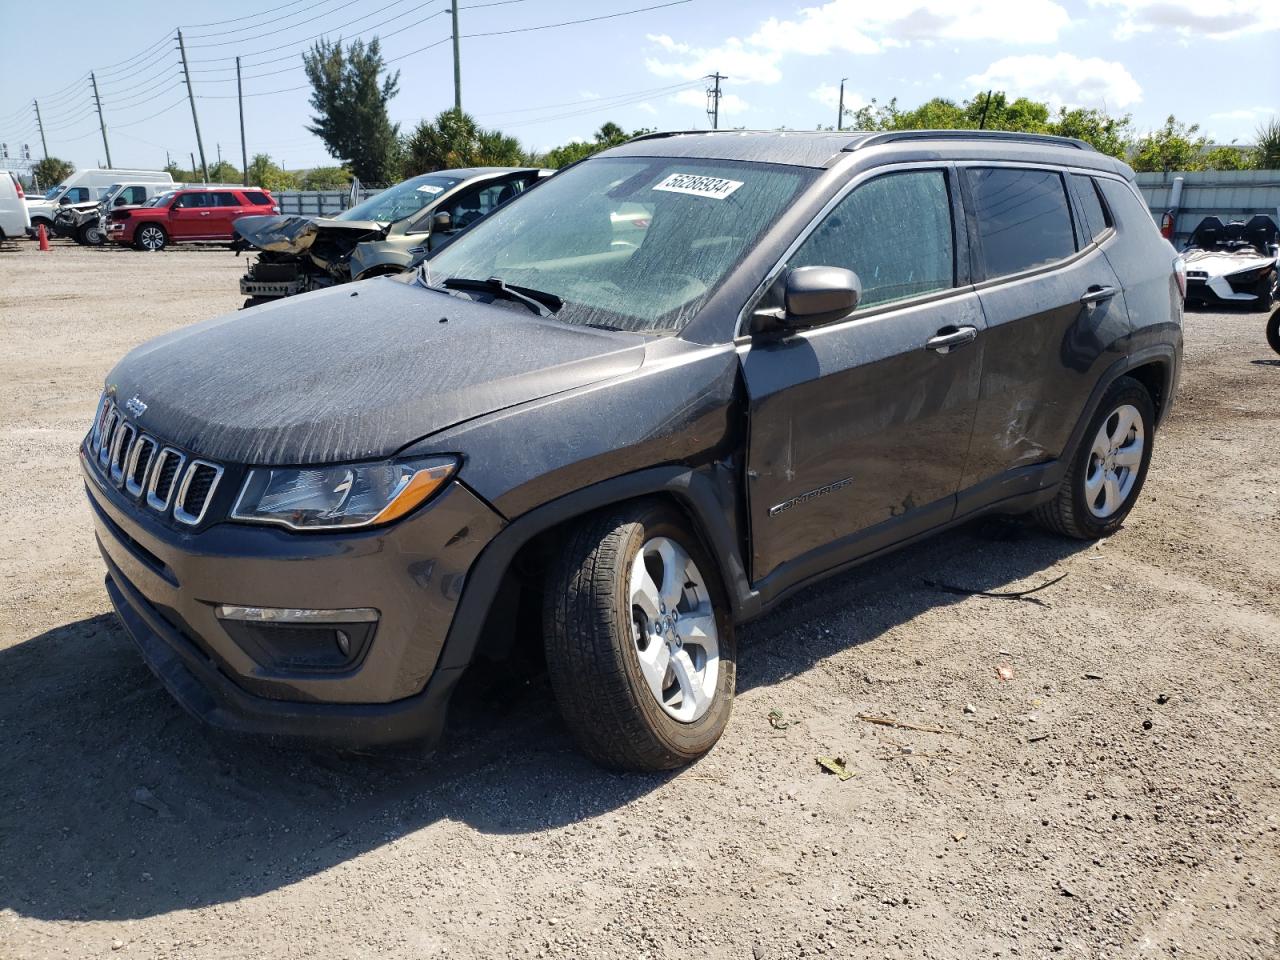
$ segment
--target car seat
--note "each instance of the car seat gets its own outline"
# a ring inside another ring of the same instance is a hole
[[[1280,242],[1280,229],[1270,216],[1260,214],[1252,217],[1244,226],[1244,239],[1262,253],[1267,254],[1271,245]]]
[[[1213,216],[1205,218],[1200,222],[1192,233],[1188,243],[1188,247],[1196,247],[1202,249],[1209,249],[1215,247],[1222,241],[1225,228],[1220,218]]]

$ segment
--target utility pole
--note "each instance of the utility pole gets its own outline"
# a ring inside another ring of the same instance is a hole
[[[190,73],[181,30],[177,29],[177,34],[185,80],[187,86],[197,141],[204,181],[208,182],[208,170],[202,143],[193,90],[190,79]],[[193,159],[193,176],[195,171]]]
[[[985,121],[991,104],[992,92],[990,89],[987,93],[980,117],[979,130],[985,129]]]
[[[728,76],[720,75],[718,72],[706,78],[713,80],[714,84],[713,88],[708,93],[710,104],[707,112],[712,121],[713,130],[718,129],[719,104],[722,96],[720,86],[721,80],[727,80]]]
[[[95,73],[91,72],[91,80],[96,107],[100,122],[100,128],[104,144],[104,148],[106,155],[108,169],[112,165],[105,122],[103,118],[102,108],[97,85]]]
[[[458,5],[457,0],[453,0],[451,5],[452,23],[452,41],[454,68],[455,110],[460,115],[462,111],[460,53],[460,44],[458,18]]]
[[[191,160],[192,178],[194,179],[198,171],[196,166],[194,152],[191,152],[190,155]]]
[[[44,158],[47,159],[48,157],[47,145],[39,107],[38,100],[33,100],[37,122],[40,133]]]
[[[844,88],[847,77],[842,77],[840,83],[838,107],[838,116],[836,130],[841,132],[844,112]]]
[[[241,68],[240,57],[236,56],[237,93],[239,108],[240,131],[242,146],[242,164],[244,185],[249,187],[249,171],[247,159],[247,149],[245,135],[243,104],[243,97],[241,81]]]

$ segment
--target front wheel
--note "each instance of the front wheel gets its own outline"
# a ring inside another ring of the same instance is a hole
[[[156,224],[145,224],[139,227],[136,235],[135,246],[139,251],[157,252],[163,250],[167,244],[167,235],[163,227]]]
[[[1275,352],[1280,354],[1280,308],[1271,314],[1266,326],[1266,335],[1268,343]]]
[[[735,641],[726,596],[714,565],[682,514],[663,503],[640,503],[585,519],[572,531],[546,584],[543,622],[549,677],[565,723],[585,753],[597,763],[617,769],[654,771],[677,768],[705,754],[717,741],[728,723],[735,686]]]
[[[1147,390],[1139,381],[1121,376],[1106,392],[1071,459],[1054,499],[1036,509],[1034,516],[1042,525],[1055,532],[1078,539],[1099,539],[1118,530],[1135,503],[1143,485],[1151,457],[1154,432],[1154,406]]]
[[[96,246],[102,246],[105,242],[105,235],[102,230],[100,224],[94,223],[80,227],[77,232],[76,236],[76,240],[83,245]]]

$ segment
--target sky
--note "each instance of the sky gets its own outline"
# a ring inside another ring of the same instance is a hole
[[[933,0],[793,2],[762,0],[459,0],[463,109],[538,150],[590,136],[606,120],[626,128],[709,129],[705,74],[723,73],[720,126],[809,129],[835,123],[841,78],[847,107],[891,99],[910,107],[937,95],[959,100],[989,88],[1061,104],[1131,114],[1140,132],[1160,125],[1169,113],[1196,124],[1215,142],[1251,142],[1259,124],[1280,112],[1280,5],[1273,0]],[[51,16],[7,0],[0,54],[6,73],[0,89],[0,137],[15,158],[27,143],[35,160],[42,156],[32,99],[39,99],[49,152],[85,168],[107,162],[88,72],[96,76],[114,167],[160,168],[170,155],[185,167],[197,144],[174,32],[182,27],[207,159],[241,162],[234,57],[243,58],[247,154],[263,152],[292,170],[336,162],[306,128],[311,112],[300,53],[316,38],[380,38],[401,87],[388,109],[404,130],[454,104],[449,0],[225,0],[213,3],[64,1]]]

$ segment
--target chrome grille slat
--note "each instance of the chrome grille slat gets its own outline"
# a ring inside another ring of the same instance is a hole
[[[195,526],[201,522],[213,497],[223,473],[223,467],[205,460],[192,459],[184,474],[176,496],[173,508],[174,519],[186,525]],[[207,477],[207,487],[203,486]]]
[[[112,482],[119,486],[123,483],[125,468],[138,432],[135,427],[127,422],[123,421],[116,428],[111,444],[109,474]]]
[[[140,434],[134,443],[125,467],[125,489],[131,495],[136,497],[140,496],[145,486],[146,477],[156,448],[156,441],[148,435]]]
[[[171,447],[166,447],[156,454],[146,489],[146,502],[149,507],[162,513],[167,511],[175,488],[186,461],[185,455]]]
[[[98,457],[100,466],[105,467],[109,463],[112,438],[116,426],[119,422],[119,415],[113,404],[105,415],[103,427],[101,431]]]

